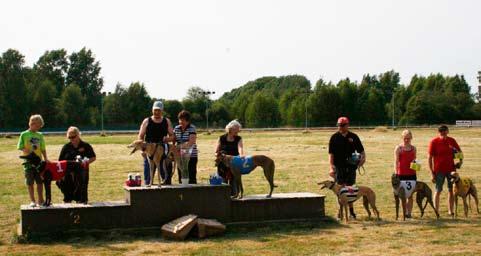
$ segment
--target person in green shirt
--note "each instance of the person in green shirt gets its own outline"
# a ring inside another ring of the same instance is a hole
[[[23,155],[27,155],[33,152],[41,158],[43,157],[44,161],[48,161],[45,143],[43,134],[38,131],[45,125],[43,119],[41,115],[32,115],[29,120],[29,129],[21,133],[17,146],[17,149],[22,151]],[[28,162],[24,162],[24,167],[25,181],[28,188],[29,195],[31,200],[30,207],[34,207],[38,205],[35,203],[34,188],[34,180],[37,185],[38,203],[39,206],[44,203],[43,194],[43,183],[42,179],[37,171],[32,168]]]

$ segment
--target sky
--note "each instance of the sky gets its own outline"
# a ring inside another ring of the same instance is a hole
[[[169,99],[183,99],[189,87],[196,86],[216,92],[213,98],[219,98],[223,93],[263,76],[305,75],[313,86],[319,78],[335,82],[347,77],[359,82],[366,73],[379,74],[393,69],[400,73],[402,83],[407,84],[414,74],[427,75],[440,72],[445,75],[463,74],[472,88],[471,93],[477,92],[477,71],[481,69],[481,1],[412,0],[314,1],[295,0],[289,1],[276,0],[272,1],[256,0],[231,1],[227,0],[159,1],[49,1],[16,1],[0,1],[0,53],[10,48],[17,49],[25,56],[26,65],[32,66],[45,51],[63,48],[70,54],[84,47],[92,50],[101,65],[105,91],[113,91],[117,82],[126,85],[138,81],[144,83],[151,97]]]

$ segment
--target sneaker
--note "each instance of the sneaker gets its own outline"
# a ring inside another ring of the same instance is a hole
[[[356,214],[352,212],[350,214],[350,218],[352,219],[356,219]]]
[[[29,205],[29,207],[33,207],[32,208],[37,206],[35,202],[31,202]]]
[[[413,218],[412,217],[411,214],[406,214],[405,217],[409,219]]]

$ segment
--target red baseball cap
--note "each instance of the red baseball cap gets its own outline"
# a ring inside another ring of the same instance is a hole
[[[338,126],[340,124],[349,124],[349,119],[346,117],[339,117],[337,121]]]

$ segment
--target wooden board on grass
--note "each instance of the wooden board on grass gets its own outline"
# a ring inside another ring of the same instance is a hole
[[[198,237],[201,238],[222,234],[226,231],[226,226],[214,219],[205,219],[199,218],[198,220],[197,218]]]
[[[197,223],[197,216],[195,215],[190,214],[179,218],[172,221],[162,226],[161,231],[162,231],[162,235],[164,238],[168,238],[178,240],[184,240],[192,229]]]

